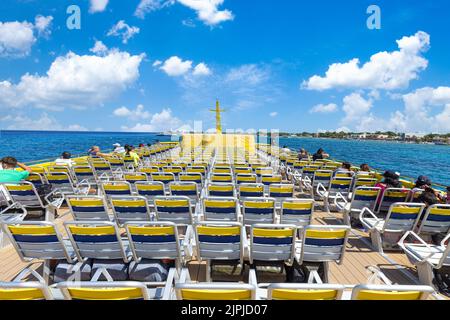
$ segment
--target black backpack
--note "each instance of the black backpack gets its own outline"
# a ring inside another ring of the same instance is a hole
[[[435,279],[434,280],[435,284],[441,293],[448,297],[450,297],[450,267],[446,266],[442,266],[439,270],[434,270]]]

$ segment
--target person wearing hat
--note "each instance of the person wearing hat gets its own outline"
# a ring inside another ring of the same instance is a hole
[[[120,143],[116,143],[112,145],[115,147],[113,151],[113,153],[117,153],[122,154],[120,153],[125,153],[125,151],[124,147],[122,147]]]
[[[384,178],[382,182],[378,182],[375,186],[381,189],[380,194],[377,201],[377,205],[379,205],[381,201],[383,195],[385,191],[385,189],[390,188],[402,188],[402,185],[399,179],[400,177],[400,173],[389,170],[385,172],[384,172],[383,176]]]
[[[415,202],[425,203],[427,207],[431,205],[439,203],[442,197],[439,193],[432,188],[432,183],[431,179],[426,176],[422,175],[417,178],[414,188],[412,190],[413,193],[420,193]]]

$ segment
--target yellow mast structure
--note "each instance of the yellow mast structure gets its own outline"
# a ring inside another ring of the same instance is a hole
[[[210,109],[211,112],[215,112],[216,116],[216,132],[217,134],[221,134],[222,132],[221,117],[221,113],[226,111],[221,109],[220,110],[220,105],[218,100],[216,100],[216,105],[215,109]]]

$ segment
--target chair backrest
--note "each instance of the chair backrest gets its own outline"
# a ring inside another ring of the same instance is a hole
[[[386,188],[381,198],[380,203],[378,210],[379,211],[388,211],[388,210],[393,203],[400,202],[407,202],[411,189],[393,188]]]
[[[244,251],[243,245],[244,241],[243,236],[243,228],[241,224],[237,222],[199,222],[194,226],[197,246],[197,261],[210,260],[239,260],[242,264]]]
[[[198,190],[198,186],[196,182],[173,182],[169,184],[169,189],[171,197],[172,196],[186,196],[192,199],[197,199],[199,195]]]
[[[294,194],[294,185],[290,184],[273,184],[269,186],[269,195],[270,197],[282,199],[287,198],[293,198]]]
[[[130,183],[125,181],[112,181],[108,182],[102,182],[101,185],[101,189],[105,196],[122,195],[131,195],[132,191]]]
[[[134,183],[140,181],[148,181],[148,177],[146,173],[140,172],[125,172],[123,175],[124,180],[130,183]]]
[[[246,199],[242,202],[244,225],[248,226],[256,224],[264,224],[275,223],[275,198],[266,198],[262,197],[256,198],[251,197]]]
[[[236,184],[240,184],[247,183],[245,184],[252,183],[256,183],[257,181],[257,176],[254,174],[250,173],[250,174],[245,173],[241,173],[236,175]]]
[[[27,282],[0,282],[0,300],[52,300],[54,299],[50,291],[46,285],[42,283],[35,281],[29,281]]]
[[[134,260],[138,262],[141,259],[176,259],[180,262],[182,257],[181,254],[180,241],[178,235],[177,226],[172,222],[160,222],[127,222],[125,226]]]
[[[22,260],[36,259],[47,260],[53,259],[58,260],[65,260],[72,263],[72,258],[59,232],[53,223],[42,221],[24,221],[19,223],[4,223],[3,228],[5,232],[9,237],[16,251]]]
[[[302,199],[292,198],[290,199],[286,199],[282,201],[281,208],[281,212],[280,223],[285,224],[292,224],[298,226],[306,226],[311,224],[311,220],[314,212],[314,206],[315,202],[311,199]]]
[[[203,209],[204,219],[207,221],[238,221],[238,202],[236,198],[232,197],[208,197],[203,199]]]
[[[354,300],[426,300],[428,296],[434,292],[433,288],[429,286],[409,285],[358,285],[353,288],[352,293],[351,299]]]
[[[239,199],[241,199],[249,197],[264,197],[264,186],[263,184],[251,183],[245,184],[240,184],[238,188],[239,190]]]
[[[203,176],[206,175],[207,170],[207,166],[199,165],[194,165],[190,167],[187,167],[186,169],[186,173],[199,173]]]
[[[52,184],[54,189],[58,189],[63,193],[75,193],[74,184],[71,177],[68,173],[62,172],[50,172],[52,173],[47,173],[46,172],[45,177],[49,184]]]
[[[24,181],[25,182],[13,183],[4,183],[0,185],[3,185],[6,191],[13,202],[17,202],[25,207],[39,207],[43,209],[44,205],[36,190],[34,185],[30,182]]]
[[[152,173],[151,176],[152,181],[157,181],[167,184],[171,182],[175,181],[175,175],[172,173],[166,172],[162,172],[164,173]]]
[[[232,183],[233,181],[233,177],[231,174],[213,173],[212,172],[210,179],[211,182],[216,183]]]
[[[339,192],[340,193],[344,195],[346,195],[351,191],[352,181],[353,183],[353,178],[347,177],[334,177],[330,182],[330,184],[328,190],[329,194],[333,195]]]
[[[157,173],[159,172],[159,168],[156,166],[153,166],[149,167],[142,167],[138,169],[138,172],[146,173],[147,175],[151,175],[153,173]]]
[[[116,225],[110,222],[102,222],[84,221],[76,222],[66,221],[64,225],[78,259],[80,261],[85,258],[102,259],[122,259],[126,264],[129,260],[121,239],[119,231]]]
[[[282,176],[280,175],[262,175],[261,178],[261,183],[268,186],[268,185],[275,184],[280,184],[282,181]]]
[[[232,170],[230,166],[214,166],[212,169],[212,173],[215,174],[231,174],[232,172]]]
[[[90,181],[94,181],[95,179],[95,173],[91,166],[87,165],[81,165],[77,166],[74,166],[72,169],[76,179],[79,181],[86,180]]]
[[[30,173],[28,177],[27,177],[25,181],[27,181],[33,183],[33,185],[37,187],[45,183],[46,183],[46,181],[43,174],[33,172],[31,173]]]
[[[66,195],[65,198],[68,205],[71,213],[75,221],[76,220],[86,221],[88,220],[109,221],[110,219],[108,213],[107,205],[104,200],[104,197],[100,196],[88,196]]]
[[[288,264],[292,264],[295,253],[296,225],[288,225],[260,224],[256,224],[251,227],[250,238],[250,264],[254,261],[283,261]]]
[[[333,171],[329,170],[316,170],[315,172],[314,170],[314,175],[312,181],[312,186],[315,187],[320,183],[326,188],[328,188],[331,182],[332,177],[333,175]]]
[[[121,226],[125,223],[131,221],[151,221],[151,215],[147,200],[144,196],[111,196],[109,199],[110,206],[112,207],[113,212],[116,222]]]
[[[292,283],[277,283],[275,284],[269,284],[267,291],[267,299],[270,300],[341,300],[342,296],[345,286],[338,284],[305,284],[301,283],[297,284]]]
[[[321,262],[334,261],[340,264],[343,262],[344,254],[350,227],[348,226],[343,226],[311,225],[304,228],[301,246],[301,250],[299,262],[300,264],[304,261],[309,262]]]
[[[253,171],[251,167],[247,166],[237,166],[234,168],[234,172],[236,175],[245,174],[253,174]]]
[[[178,300],[255,300],[256,296],[256,289],[255,285],[235,283],[237,284],[223,283],[179,283],[175,284],[176,295]]]
[[[112,168],[116,168],[120,167],[120,168],[124,167],[124,159],[120,157],[107,157],[106,159]]]
[[[195,182],[200,188],[202,185],[203,181],[203,177],[201,173],[184,173],[179,175],[179,181],[182,182]]]
[[[355,188],[360,187],[375,187],[376,183],[377,185],[378,180],[374,178],[361,176],[357,175],[356,178],[356,180],[354,186]]]
[[[149,201],[152,201],[148,204],[153,204],[152,202],[155,196],[164,196],[165,194],[165,187],[163,182],[159,181],[141,181],[135,183],[135,187],[138,194],[138,195],[146,197]]]
[[[273,168],[269,167],[260,167],[256,166],[255,168],[254,166],[255,173],[258,177],[262,177],[264,175],[272,175],[273,173]]]
[[[62,282],[57,284],[57,288],[61,290],[65,300],[150,300],[150,298],[146,287],[144,283],[131,281],[117,281],[111,282],[105,281],[93,282]]]
[[[449,233],[450,229],[450,204],[436,204],[430,206],[427,210],[423,220],[419,228],[418,233],[436,234],[440,233],[445,235]]]
[[[185,196],[156,196],[153,201],[154,206],[158,222],[159,221],[168,221],[176,223],[178,225],[187,225],[192,224],[193,219],[192,212],[192,208],[190,202],[190,198]]]
[[[207,186],[207,195],[213,197],[235,197],[236,193],[234,184],[230,183],[219,183],[215,182],[217,183],[209,183]]]
[[[353,191],[351,203],[351,209],[355,209],[360,210],[366,207],[373,211],[374,211],[378,199],[380,195],[381,189],[377,187],[369,187],[361,186],[363,187],[358,187]]]
[[[175,175],[176,176],[183,172],[183,168],[180,166],[166,166],[162,168],[162,172],[165,173],[171,173]]]
[[[384,231],[410,231],[414,230],[425,207],[425,204],[417,203],[393,203],[390,207],[387,215],[385,221],[383,228]]]

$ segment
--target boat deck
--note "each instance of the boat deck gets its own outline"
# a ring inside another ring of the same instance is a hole
[[[365,268],[369,266],[376,266],[381,269],[392,282],[398,284],[412,284],[417,283],[417,275],[414,268],[409,262],[406,256],[400,252],[388,252],[383,255],[373,250],[370,244],[370,240],[368,234],[359,230],[353,229],[349,237],[345,257],[342,264],[338,265],[334,262],[330,264],[330,277],[329,281],[332,283],[341,283],[350,285],[355,284],[366,283],[369,274]],[[22,262],[12,246],[9,245],[0,250],[0,261],[2,261],[2,265],[0,269],[0,281],[11,281],[28,263]],[[339,213],[334,217],[334,213],[328,214],[325,212],[316,210],[313,220],[313,224],[341,224]],[[194,261],[189,263],[190,274],[193,280],[205,281],[205,267],[204,263],[198,263]],[[63,227],[63,221],[73,220],[69,214],[63,215],[68,209],[63,209],[59,211],[62,217],[55,220],[58,227],[63,236],[67,236]],[[33,265],[34,268],[39,268],[40,264],[38,263]]]

